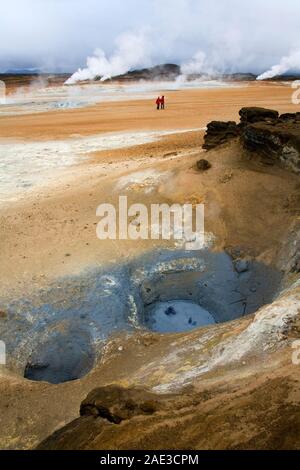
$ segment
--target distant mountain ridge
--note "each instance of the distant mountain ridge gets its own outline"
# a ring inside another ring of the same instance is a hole
[[[153,67],[131,70],[123,74],[105,80],[101,83],[119,82],[128,83],[141,80],[148,81],[174,81],[182,74],[179,64],[167,63],[153,66]],[[67,73],[42,73],[37,69],[20,69],[16,70],[12,69],[4,73],[0,73],[0,80],[5,81],[7,85],[26,85],[40,77],[47,80],[49,84],[63,84],[71,74]],[[233,73],[213,74],[198,73],[190,74],[184,77],[187,81],[200,80],[214,80],[235,81],[255,81],[258,75],[248,72],[237,72]],[[290,73],[264,80],[265,81],[292,81],[300,79],[300,74],[292,74]],[[102,77],[98,76],[91,80],[86,80],[77,83],[88,83],[100,81]]]
[[[111,79],[105,80],[124,81],[147,80],[153,81],[154,80],[175,80],[181,73],[180,66],[176,64],[168,63],[166,64],[160,64],[149,68],[137,69],[129,71],[124,74],[112,77]],[[102,77],[97,77],[98,81]]]

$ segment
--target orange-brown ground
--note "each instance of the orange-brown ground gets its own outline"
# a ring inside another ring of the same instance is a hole
[[[216,235],[216,249],[231,245],[242,245],[253,257],[258,255],[267,263],[274,263],[292,223],[298,215],[299,178],[284,169],[265,167],[247,159],[239,145],[234,143],[208,155],[212,168],[205,175],[196,171],[195,163],[201,156],[202,131],[168,136],[157,142],[125,149],[94,153],[75,169],[71,176],[32,194],[27,199],[3,205],[0,210],[1,235],[0,272],[1,292],[3,296],[14,291],[19,295],[48,284],[53,279],[113,260],[117,261],[150,248],[146,242],[102,243],[96,238],[95,229],[98,220],[95,214],[97,205],[102,202],[115,202],[119,193],[115,190],[119,178],[136,171],[154,169],[168,175],[166,182],[158,180],[152,197],[144,195],[143,186],[137,184],[128,190],[129,200],[141,202],[205,202],[207,211],[207,229]],[[105,423],[103,442],[94,441],[94,448],[158,447],[207,448],[296,448],[299,444],[295,427],[299,397],[299,368],[291,365],[290,342],[277,352],[250,358],[245,364],[239,363],[197,379],[191,392],[175,398],[169,411],[150,417],[150,426],[139,418],[119,426],[117,435],[111,424]],[[32,448],[53,432],[77,417],[80,403],[92,388],[112,383],[127,386],[157,386],[177,374],[198,366],[197,354],[185,350],[175,366],[163,363],[163,359],[183,345],[188,345],[191,340],[200,341],[203,333],[197,331],[191,334],[171,335],[149,335],[118,339],[107,349],[103,362],[81,380],[58,385],[29,381],[6,372],[1,375],[0,394],[1,448]],[[211,90],[188,90],[169,93],[167,110],[158,113],[150,100],[99,104],[93,107],[59,112],[0,118],[0,136],[27,140],[42,139],[63,139],[73,134],[90,135],[107,132],[149,129],[187,129],[204,127],[211,119],[237,119],[241,106],[256,105],[273,108],[282,112],[297,111],[291,103],[291,88],[278,84],[254,83],[246,87]],[[252,317],[224,327],[222,339],[239,333],[252,321]],[[0,305],[1,319],[7,320],[6,313]],[[81,441],[82,447],[89,447],[89,443]],[[69,443],[65,441],[64,447],[73,447]],[[208,351],[215,346],[209,343]]]
[[[8,137],[24,139],[60,139],[68,137],[74,134],[91,135],[103,132],[110,132],[140,130],[187,129],[205,127],[210,120],[238,120],[238,111],[244,106],[260,106],[276,109],[281,112],[295,112],[296,110],[291,100],[293,88],[279,84],[259,83],[250,83],[245,85],[227,88],[171,91],[167,93],[166,110],[158,112],[155,107],[154,101],[146,100],[102,103],[86,108],[71,110],[58,111],[29,115],[0,117],[0,137]]]

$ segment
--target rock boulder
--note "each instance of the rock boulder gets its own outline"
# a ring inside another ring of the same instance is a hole
[[[239,134],[239,128],[234,121],[225,122],[219,121],[212,121],[207,125],[207,129],[206,133],[204,137],[204,142],[203,149],[209,150],[227,142],[232,139],[237,137]]]
[[[261,157],[263,163],[270,164],[280,163],[285,167],[295,172],[300,172],[300,121],[296,121],[286,120],[284,123],[279,120],[273,124],[262,122],[247,126],[242,133],[241,138],[244,148],[251,152],[254,152]]]
[[[242,144],[245,149],[260,158],[262,163],[272,165],[276,163],[297,173],[300,172],[300,113],[286,113],[279,116],[278,111],[256,107],[246,107],[239,110],[240,120],[239,125],[232,121],[227,122],[213,121],[208,124],[204,140],[203,149],[210,150],[234,138],[239,137]]]
[[[94,389],[90,392],[86,398],[81,404],[80,411],[80,416],[90,416],[101,417],[113,423],[118,424],[123,420],[127,420],[137,415],[152,414],[160,408],[156,395],[143,389],[135,388],[124,388],[113,385]]]
[[[277,111],[258,107],[243,107],[239,112],[241,125],[243,126],[254,123],[259,122],[266,121],[270,122],[278,120],[279,114]]]

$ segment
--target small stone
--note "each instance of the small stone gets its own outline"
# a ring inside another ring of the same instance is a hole
[[[197,164],[197,169],[201,171],[205,171],[211,168],[211,164],[205,159],[201,159],[197,161],[196,166]]]
[[[0,318],[6,318],[7,317],[7,313],[3,310],[0,310]]]
[[[235,261],[234,262],[234,269],[235,269],[237,273],[243,273],[248,271],[249,269],[249,261],[247,260],[239,259]]]

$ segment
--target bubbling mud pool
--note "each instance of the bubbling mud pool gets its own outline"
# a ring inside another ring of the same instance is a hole
[[[273,299],[280,289],[281,273],[255,260],[233,260],[226,252],[216,253],[206,249],[198,252],[175,250],[156,251],[128,262],[93,271],[80,276],[65,278],[47,289],[36,292],[26,299],[7,301],[6,308],[8,315],[6,320],[0,318],[1,336],[7,345],[7,367],[28,379],[56,383],[78,379],[87,374],[101,357],[102,348],[114,333],[133,333],[138,330],[151,331],[162,334],[186,331],[206,326],[214,328],[220,323],[227,322],[252,313]]]
[[[164,333],[171,332],[179,332],[198,327],[216,323],[214,317],[206,310],[196,303],[188,300],[172,300],[174,301],[163,302],[159,301],[154,303],[148,310],[147,314],[148,318],[145,324],[154,331]]]

